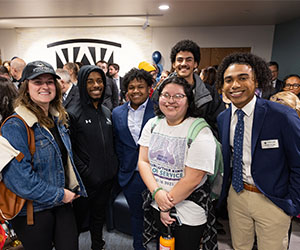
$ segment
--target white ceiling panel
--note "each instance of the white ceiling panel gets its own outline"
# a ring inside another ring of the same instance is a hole
[[[123,0],[0,0],[0,28],[37,27],[74,27],[143,26],[148,16],[149,25],[153,27],[204,26],[221,26],[244,25],[273,25],[300,18],[300,1],[247,1],[243,0],[235,1],[220,0],[216,1],[208,1],[196,0],[192,1],[168,0],[163,1],[157,0],[131,0],[127,1]],[[162,3],[167,3],[171,8],[167,11],[162,11],[157,8]]]

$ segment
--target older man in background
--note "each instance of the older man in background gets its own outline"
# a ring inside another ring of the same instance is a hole
[[[78,106],[80,99],[78,87],[76,86],[72,83],[70,75],[68,71],[60,68],[56,70],[56,74],[60,76],[61,79],[58,80],[61,86],[63,98],[63,105],[68,112],[72,109],[76,108],[76,106]]]
[[[20,87],[21,82],[19,82],[21,78],[24,67],[25,69],[26,64],[24,60],[20,58],[16,57],[12,59],[10,64],[11,70],[11,74],[13,78],[13,82],[17,88],[21,88]]]

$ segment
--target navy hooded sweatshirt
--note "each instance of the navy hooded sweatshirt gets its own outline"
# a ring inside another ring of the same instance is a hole
[[[78,85],[80,96],[80,100],[76,113],[69,113],[70,119],[70,130],[75,164],[87,189],[87,190],[96,188],[105,182],[113,179],[117,172],[117,167],[118,165],[113,143],[113,134],[111,118],[111,113],[109,109],[102,105],[104,98],[106,79],[104,72],[99,67],[88,65],[81,67],[78,76]],[[87,91],[87,79],[90,73],[95,71],[99,72],[103,80],[104,88],[102,95],[99,101],[97,110],[94,106],[92,100]]]

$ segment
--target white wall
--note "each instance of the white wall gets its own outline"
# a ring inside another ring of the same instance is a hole
[[[170,68],[170,61],[169,57],[172,46],[178,41],[184,39],[191,39],[198,43],[200,47],[252,47],[252,52],[270,61],[271,57],[274,29],[273,25],[268,26],[247,26],[215,27],[198,27],[184,28],[180,27],[152,28],[150,27],[144,30],[139,27],[112,27],[90,28],[29,28],[10,30],[0,30],[0,46],[2,54],[2,60],[9,59],[13,56],[17,55],[22,58],[27,62],[40,59],[55,65],[55,52],[51,49],[47,48],[47,44],[63,40],[79,38],[84,38],[106,40],[119,43],[123,46],[114,50],[114,60],[121,66],[121,76],[133,67],[137,67],[139,62],[144,60],[152,62],[152,53],[157,50],[161,52],[163,58],[160,62],[166,70]]]
[[[209,48],[218,47],[222,48],[227,47],[251,47],[251,52],[263,58],[268,61],[271,59],[274,29],[273,24],[268,26],[247,26],[209,27],[173,28],[157,28],[153,29],[153,38],[152,49],[153,51],[157,50],[162,53],[163,61],[162,63],[165,69],[169,69],[171,65],[169,56],[171,49],[179,40],[186,39],[190,39],[198,43],[201,48]]]
[[[17,54],[16,47],[17,49],[17,39],[15,30],[11,29],[0,29],[0,43],[1,57],[2,61],[9,60],[14,56],[18,55]]]
[[[31,29],[16,29],[17,37],[17,44],[18,49],[22,54],[26,62],[33,61],[38,59],[47,61],[54,66],[56,65],[55,60],[55,53],[52,48],[47,48],[47,44],[63,40],[74,39],[82,39],[80,38],[105,40],[119,43],[123,46],[120,48],[113,48],[112,46],[102,45],[109,50],[114,49],[114,61],[120,65],[120,73],[122,75],[133,67],[137,67],[139,62],[151,57],[151,50],[149,45],[151,44],[151,29],[143,30],[140,28],[125,28],[111,27],[109,28],[64,28],[56,29],[52,28],[38,29],[39,28]],[[85,44],[76,44],[74,46],[82,46]],[[101,59],[100,58],[96,58],[95,62]],[[103,59],[108,60],[108,57]]]

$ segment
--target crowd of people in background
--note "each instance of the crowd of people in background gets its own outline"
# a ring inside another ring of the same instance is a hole
[[[105,244],[102,233],[105,220],[105,211],[116,185],[122,190],[129,206],[134,250],[145,250],[149,241],[168,234],[168,227],[174,233],[176,250],[217,249],[217,233],[223,231],[217,217],[228,213],[233,249],[251,249],[256,244],[259,250],[287,249],[291,230],[291,216],[300,215],[300,76],[291,72],[282,81],[278,79],[279,67],[277,62],[266,62],[256,55],[249,53],[236,53],[226,56],[219,65],[210,65],[200,70],[200,47],[192,40],[182,40],[175,44],[170,51],[171,69],[160,72],[157,66],[146,61],[136,65],[122,77],[119,64],[101,60],[92,65],[83,65],[79,62],[70,62],[55,70],[48,62],[36,61],[27,63],[21,58],[15,57],[0,66],[0,125],[8,117],[14,113],[22,117],[34,131],[36,151],[32,160],[28,147],[25,128],[17,117],[10,119],[1,126],[0,151],[9,144],[12,151],[21,151],[24,155],[24,160],[13,159],[1,172],[6,186],[18,195],[33,202],[34,225],[27,225],[26,205],[12,221],[12,225],[25,248],[31,250],[39,249],[78,250],[78,236],[81,231],[90,230],[92,250],[110,249]],[[209,198],[213,188],[208,178],[216,173],[216,163],[217,139],[222,145],[224,173],[219,200]],[[194,139],[190,138],[191,126],[200,126],[199,120],[204,119],[207,126],[198,131]]]

